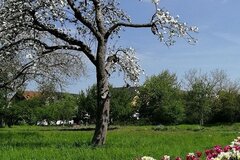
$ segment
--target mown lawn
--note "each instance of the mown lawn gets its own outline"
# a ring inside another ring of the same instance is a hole
[[[122,126],[108,132],[107,144],[105,146],[98,148],[91,147],[90,142],[93,131],[63,130],[63,128],[49,127],[23,126],[15,126],[12,128],[0,128],[0,160],[28,160],[32,159],[37,160],[131,160],[137,157],[146,155],[159,158],[166,154],[174,157],[178,156],[185,157],[186,153],[197,151],[203,151],[215,145],[227,145],[240,134],[240,124],[234,124],[232,125],[221,125],[201,128],[195,125],[183,125],[162,127],[146,126]]]

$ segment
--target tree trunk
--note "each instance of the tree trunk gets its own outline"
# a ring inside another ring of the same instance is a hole
[[[0,117],[0,128],[4,127],[4,121],[2,117]]]
[[[105,69],[105,62],[106,46],[104,45],[100,45],[98,49],[97,60],[96,70],[97,72],[97,107],[96,122],[96,126],[94,135],[92,139],[92,145],[97,146],[99,146],[105,144],[108,126],[109,121],[110,101],[109,92],[108,75]]]

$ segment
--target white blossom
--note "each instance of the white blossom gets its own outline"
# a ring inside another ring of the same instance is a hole
[[[198,27],[194,26],[188,26],[187,23],[179,21],[179,16],[177,15],[176,17],[172,16],[169,12],[162,9],[157,8],[156,11],[156,12],[152,18],[152,24],[153,22],[152,30],[153,34],[155,34],[160,40],[160,41],[164,42],[167,46],[171,46],[172,45],[176,42],[175,38],[182,37],[186,39],[188,43],[194,44],[198,41],[190,35],[189,32],[198,32]]]
[[[33,59],[33,55],[30,53],[29,52],[26,56],[27,59]]]
[[[170,160],[170,156],[166,155],[164,155],[163,158],[163,160]]]
[[[142,73],[143,75],[143,71],[141,68],[139,64],[139,61],[137,57],[134,49],[130,47],[131,48],[121,48],[116,51],[111,51],[111,55],[115,55],[114,54],[117,56],[118,60],[112,67],[112,72],[116,71],[117,68],[119,71],[123,71],[124,76],[124,80],[126,84],[131,84],[131,83],[135,86],[137,86],[140,80],[140,77]]]
[[[140,159],[142,160],[157,160],[153,158],[154,157],[145,156]]]
[[[160,0],[152,0],[152,3],[159,4]]]

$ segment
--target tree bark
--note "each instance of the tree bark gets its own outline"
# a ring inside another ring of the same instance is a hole
[[[97,53],[97,63],[96,67],[97,75],[97,109],[96,126],[94,135],[92,139],[92,145],[97,146],[99,146],[105,144],[109,120],[110,103],[109,90],[108,75],[105,66],[106,45],[106,44],[104,43],[99,45]]]

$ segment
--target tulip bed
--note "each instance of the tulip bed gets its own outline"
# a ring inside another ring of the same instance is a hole
[[[205,150],[205,154],[206,160],[240,160],[240,137],[237,137],[237,139],[234,139],[231,143],[231,144],[224,147],[222,147],[218,145],[215,146],[211,149],[209,149]],[[194,153],[188,153],[186,156],[186,160],[198,160],[205,159],[202,157],[202,153],[201,151],[197,151]],[[152,157],[146,156],[144,156],[139,159],[136,160],[157,160]],[[171,160],[170,156],[166,155],[165,155],[160,159],[163,160]],[[180,157],[176,157],[175,160],[182,160],[182,158]]]

